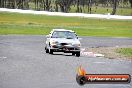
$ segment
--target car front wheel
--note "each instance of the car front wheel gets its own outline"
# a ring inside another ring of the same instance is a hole
[[[49,49],[48,51],[47,47],[45,47],[45,52],[48,53],[49,53]]]
[[[79,57],[80,56],[80,52],[76,52],[76,57]]]
[[[75,53],[75,52],[73,52],[72,54],[74,57]]]
[[[53,50],[49,48],[49,54],[53,54]]]
[[[50,50],[46,49],[46,53],[49,53],[49,51]]]

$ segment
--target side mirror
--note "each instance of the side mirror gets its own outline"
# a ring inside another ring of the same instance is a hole
[[[50,35],[46,35],[46,38],[50,38]]]

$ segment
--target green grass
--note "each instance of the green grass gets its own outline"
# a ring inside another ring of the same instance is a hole
[[[73,30],[80,36],[102,36],[119,37],[132,37],[132,20],[116,20],[98,19],[83,18],[77,17],[66,17],[52,16],[40,15],[24,14],[14,13],[0,12],[0,34],[26,34],[41,35],[45,34],[44,35],[49,33],[51,29],[56,28],[64,28]]]
[[[117,52],[126,56],[127,56],[131,57],[132,55],[132,48],[121,48],[117,49]]]

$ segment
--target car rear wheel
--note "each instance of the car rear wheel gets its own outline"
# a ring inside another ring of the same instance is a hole
[[[76,52],[76,57],[79,57],[80,56],[80,52]]]

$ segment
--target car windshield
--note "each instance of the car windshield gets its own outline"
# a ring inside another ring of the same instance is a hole
[[[77,38],[77,37],[74,32],[66,31],[54,31],[52,35],[52,38],[60,38],[73,39]]]

